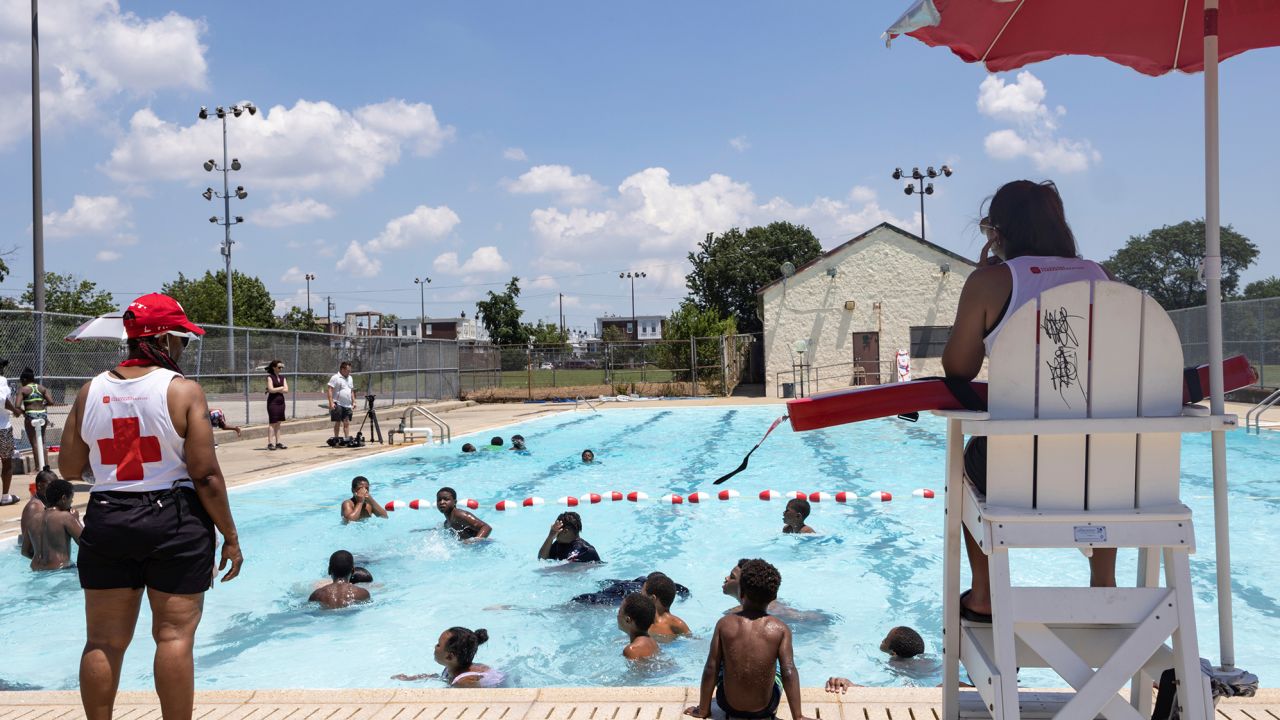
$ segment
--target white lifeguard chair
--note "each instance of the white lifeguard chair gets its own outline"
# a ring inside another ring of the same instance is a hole
[[[959,663],[963,662],[986,714],[997,720],[1018,720],[1023,713],[1069,720],[1148,720],[1152,715],[1152,681],[1173,667],[1182,720],[1209,720],[1213,715],[1211,695],[1200,668],[1188,559],[1195,542],[1190,509],[1179,500],[1180,434],[1235,427],[1233,416],[1212,417],[1202,408],[1182,405],[1183,359],[1178,334],[1164,310],[1151,298],[1118,282],[1086,281],[1057,286],[1015,310],[998,337],[989,358],[988,412],[936,411],[948,418],[944,592],[944,720],[960,718]],[[1085,552],[1097,547],[1139,549],[1137,586],[1112,588],[1013,586],[1009,552],[1025,548],[1077,548]],[[963,524],[989,558],[993,624],[962,622],[959,605]],[[1074,694],[1055,699],[1023,697],[1020,709],[1017,668],[1050,667],[1075,689]],[[983,497],[963,474],[964,435],[987,436],[987,493]],[[964,704],[966,716],[976,709],[970,695]],[[1129,703],[1118,693],[1131,683]]]

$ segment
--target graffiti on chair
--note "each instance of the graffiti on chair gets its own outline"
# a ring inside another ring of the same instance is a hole
[[[1082,400],[1087,400],[1086,391],[1078,373],[1078,359],[1079,341],[1072,321],[1083,320],[1082,316],[1070,314],[1065,307],[1060,307],[1056,310],[1044,311],[1041,326],[1043,332],[1053,349],[1046,362],[1053,388],[1058,391],[1061,398],[1068,407],[1072,407],[1067,395],[1074,388],[1078,388]]]

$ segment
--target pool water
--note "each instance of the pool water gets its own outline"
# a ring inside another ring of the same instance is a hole
[[[807,615],[793,624],[797,664],[805,686],[819,685],[834,673],[871,686],[932,685],[939,682],[944,424],[929,416],[915,424],[887,419],[802,434],[781,425],[753,456],[749,469],[718,488],[710,481],[736,466],[781,410],[778,406],[666,409],[616,409],[553,415],[454,441],[452,447],[420,446],[232,490],[232,501],[247,562],[240,578],[209,593],[195,651],[198,689],[404,687],[392,674],[436,672],[431,651],[440,632],[454,625],[490,630],[476,660],[505,670],[512,686],[697,685],[714,624],[734,602],[720,593],[723,578],[740,557],[762,557],[782,571],[781,601]],[[1270,519],[1280,508],[1280,434],[1228,434],[1232,494],[1237,662],[1268,681],[1280,671],[1275,645],[1280,638],[1280,555],[1270,551],[1280,534]],[[0,551],[0,625],[0,688],[74,689],[84,633],[82,598],[74,571],[32,574],[14,547]],[[659,569],[693,592],[672,609],[692,627],[695,636],[664,645],[659,661],[631,666],[620,656],[627,639],[616,625],[615,608],[573,605],[569,599],[613,578],[632,578]],[[1196,512],[1198,551],[1192,562],[1202,656],[1217,658],[1209,443],[1207,434],[1184,441],[1184,499]],[[610,502],[580,507],[584,537],[595,545],[607,564],[564,568],[535,558],[563,496],[613,490],[647,492],[648,503]],[[319,611],[305,601],[336,549],[349,549],[374,575],[371,604],[339,611]],[[819,536],[781,535],[783,501],[761,502],[761,490],[892,492],[893,502],[820,503],[808,520]],[[482,503],[477,514],[494,527],[492,542],[465,546],[440,530],[441,517],[429,503],[445,484]],[[355,474],[368,476],[378,501],[425,499],[424,510],[399,510],[386,519],[342,525],[338,509]],[[1087,565],[1076,551],[1051,551],[1014,564],[1019,581],[1071,584],[1087,583]],[[890,666],[877,648],[885,632],[894,625],[914,626],[925,638],[928,656],[906,666]],[[146,606],[120,680],[122,690],[151,688],[152,645]],[[459,453],[462,442],[523,433],[531,452]],[[677,506],[656,503],[663,494],[727,488],[742,492],[737,500]],[[544,507],[497,513],[496,500],[544,497]],[[1136,552],[1123,551],[1119,577],[1133,578]],[[599,463],[586,467],[577,459],[582,449],[593,448]],[[934,501],[911,496],[918,487],[938,490]]]

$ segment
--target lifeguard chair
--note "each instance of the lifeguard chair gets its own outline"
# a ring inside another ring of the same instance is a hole
[[[1164,310],[1153,299],[1119,282],[1085,281],[1054,287],[1014,311],[996,341],[989,358],[988,412],[935,411],[948,419],[944,601],[944,720],[960,718],[959,666],[962,662],[981,700],[981,712],[999,720],[1019,720],[1022,714],[1071,720],[1146,720],[1151,717],[1153,679],[1173,667],[1183,720],[1209,720],[1213,715],[1211,696],[1200,669],[1188,557],[1195,549],[1191,512],[1179,499],[1180,434],[1234,427],[1234,417],[1210,417],[1206,409],[1182,405],[1183,359],[1177,332]],[[1027,548],[1139,548],[1137,586],[1112,588],[1013,586],[1009,552]],[[970,531],[990,561],[992,625],[960,620],[961,525]],[[1018,697],[1017,668],[1050,667],[1075,689],[1074,695],[1049,699]],[[987,491],[984,497],[963,475],[964,435],[987,436]],[[980,714],[970,695],[964,704],[965,716]],[[1131,683],[1130,702],[1117,694]]]

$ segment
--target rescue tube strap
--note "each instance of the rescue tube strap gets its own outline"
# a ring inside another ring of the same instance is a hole
[[[770,426],[762,438],[745,456],[741,464],[734,470],[726,474],[715,480],[713,484],[721,484],[747,468],[749,459],[752,453],[762,444],[778,425],[789,417],[785,414],[775,420]]]

